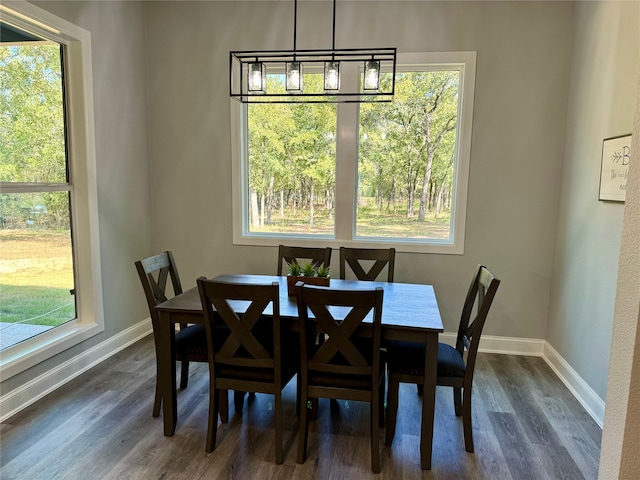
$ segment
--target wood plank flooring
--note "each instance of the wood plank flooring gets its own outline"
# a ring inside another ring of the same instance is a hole
[[[192,364],[189,387],[178,392],[178,424],[174,437],[163,437],[162,417],[151,417],[154,390],[155,356],[151,337],[147,337],[58,389],[0,425],[0,476],[2,480],[173,479],[195,480],[200,479],[401,479],[597,479],[601,430],[541,358],[479,353],[473,395],[474,454],[465,452],[461,418],[454,417],[452,389],[438,386],[432,471],[421,471],[419,459],[420,401],[414,385],[401,384],[397,431],[392,447],[382,447],[380,475],[371,474],[367,404],[321,400],[317,421],[312,422],[306,463],[296,464],[297,426],[294,379],[286,388],[284,408],[285,464],[274,464],[273,397],[259,394],[246,401],[242,416],[231,413],[230,423],[219,428],[217,449],[210,454],[204,453],[208,402],[207,364]],[[380,442],[383,446],[384,429],[379,429]]]

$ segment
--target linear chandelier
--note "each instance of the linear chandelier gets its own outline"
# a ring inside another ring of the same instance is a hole
[[[297,0],[294,0],[294,17],[293,50],[249,51],[230,51],[230,97],[244,103],[345,103],[392,102],[395,88],[396,48],[354,49],[335,49],[336,0],[333,0],[333,42],[331,50],[296,50],[297,30]],[[323,74],[323,88],[321,92],[305,90],[304,68],[309,72]],[[359,79],[357,89],[346,87],[346,82],[340,83],[346,64],[353,64],[358,69]],[[279,76],[283,84],[283,88],[269,87],[267,81],[267,72]],[[380,84],[381,71],[392,73],[389,85]]]

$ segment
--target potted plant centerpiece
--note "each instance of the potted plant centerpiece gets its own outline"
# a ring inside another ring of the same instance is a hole
[[[301,267],[294,259],[291,263],[288,263],[288,271],[287,280],[288,294],[291,296],[295,295],[295,285],[299,280],[307,284],[323,286],[330,286],[330,269],[323,265],[319,267],[314,266],[312,262],[310,262],[302,266]]]

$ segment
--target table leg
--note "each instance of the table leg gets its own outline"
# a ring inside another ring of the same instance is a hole
[[[172,436],[175,430],[177,419],[176,378],[175,343],[175,329],[174,325],[171,321],[171,316],[170,312],[159,312],[159,337],[158,362],[159,366],[163,408],[164,432],[164,436]]]
[[[425,352],[424,385],[421,428],[420,454],[421,458],[421,466],[423,470],[431,470],[431,465],[433,438],[434,417],[437,375],[437,364],[438,332],[430,332],[425,335]]]

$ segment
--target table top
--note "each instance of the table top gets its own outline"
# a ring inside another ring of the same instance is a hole
[[[405,330],[414,330],[434,332],[443,332],[443,326],[434,290],[431,285],[345,280],[331,278],[330,289],[364,290],[382,287],[384,291],[382,314],[382,326]],[[297,305],[295,296],[287,296],[287,276],[223,274],[213,278],[217,281],[233,283],[266,284],[278,282],[280,291],[280,317],[286,319],[293,319],[298,317]],[[202,315],[202,308],[197,286],[156,306],[156,311],[197,315]],[[238,312],[242,308],[234,308]]]

